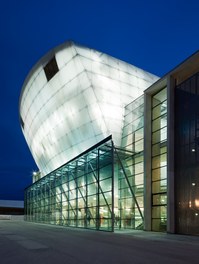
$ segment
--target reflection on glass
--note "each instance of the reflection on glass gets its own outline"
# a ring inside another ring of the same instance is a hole
[[[191,234],[195,235],[199,233],[198,217],[199,211],[199,179],[198,175],[199,167],[199,115],[198,107],[199,103],[199,85],[198,87],[199,79],[199,74],[197,73],[177,86],[175,90],[175,104],[176,106],[175,117],[175,178],[177,187],[175,191],[176,199],[176,214],[177,232],[183,234]]]

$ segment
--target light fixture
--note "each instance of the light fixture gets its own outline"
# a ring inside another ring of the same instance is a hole
[[[191,151],[194,152],[195,152],[195,151],[194,147]]]
[[[194,182],[192,182],[192,186],[195,186],[197,184]]]

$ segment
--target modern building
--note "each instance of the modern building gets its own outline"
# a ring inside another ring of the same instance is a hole
[[[0,200],[0,220],[23,220],[24,218],[24,201],[16,200]]]
[[[80,46],[71,42],[67,42],[47,53],[33,68],[25,80],[21,93],[19,109],[22,130],[39,170],[33,177],[33,184],[25,190],[25,206],[26,220],[44,223],[110,231],[125,229],[140,229],[175,233],[199,235],[199,178],[197,174],[199,169],[199,113],[197,109],[199,89],[198,75],[199,69],[199,53],[196,53],[160,79],[156,76],[115,58],[91,49]]]

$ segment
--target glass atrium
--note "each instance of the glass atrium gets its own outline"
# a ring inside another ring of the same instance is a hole
[[[143,178],[143,124],[144,98],[142,96],[130,104],[125,109],[125,120],[122,141],[122,147],[115,147],[111,136],[88,150],[51,173],[42,178],[26,189],[25,196],[25,206],[26,220],[36,222],[84,228],[107,231],[113,231],[117,229],[143,229],[143,193],[144,189]]]

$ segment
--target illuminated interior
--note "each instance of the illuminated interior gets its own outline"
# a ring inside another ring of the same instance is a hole
[[[85,228],[106,231],[113,231],[119,229],[143,229],[143,179],[142,175],[132,175],[132,168],[137,167],[133,163],[132,152],[116,148],[113,143],[111,136],[78,157],[62,166],[39,180],[26,189],[25,196],[25,212],[27,221],[38,222],[42,223]],[[135,178],[137,182],[131,180]]]

